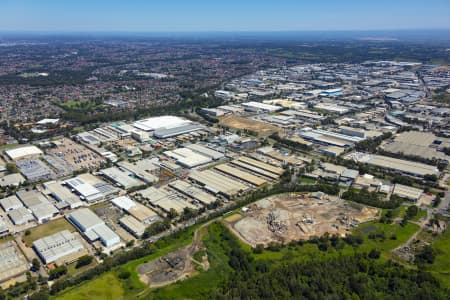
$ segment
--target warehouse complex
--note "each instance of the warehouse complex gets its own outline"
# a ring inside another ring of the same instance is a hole
[[[120,237],[113,231],[93,212],[87,208],[81,208],[67,215],[67,219],[79,229],[87,239],[88,241],[93,242],[98,240],[106,247],[112,247],[120,243]]]

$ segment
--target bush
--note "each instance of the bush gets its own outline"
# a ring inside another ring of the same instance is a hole
[[[80,257],[77,262],[75,266],[76,269],[80,268],[80,267],[88,265],[93,261],[93,257],[88,255],[83,255],[85,256]]]
[[[131,272],[127,270],[121,270],[118,275],[119,278],[124,280],[129,278],[131,276]]]

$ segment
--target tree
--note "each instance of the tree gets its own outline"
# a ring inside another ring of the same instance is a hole
[[[31,269],[33,272],[37,272],[40,268],[40,264],[41,265],[39,260],[37,258],[33,258],[32,261],[32,265]]]
[[[67,272],[67,267],[65,266],[59,266],[49,272],[49,280],[52,280],[57,279],[66,274]]]
[[[7,172],[10,173],[19,173],[19,169],[17,167],[14,163],[7,163],[6,166]]]
[[[76,270],[77,269],[83,266],[89,265],[93,261],[93,257],[89,255],[85,255],[81,257],[80,257],[77,262],[75,266]]]
[[[173,208],[171,208],[167,214],[167,216],[169,219],[173,219],[177,217],[178,215],[177,211]]]
[[[169,219],[165,219],[162,221],[157,221],[153,223],[145,229],[143,236],[144,239],[149,237],[160,233],[171,228],[171,223]]]

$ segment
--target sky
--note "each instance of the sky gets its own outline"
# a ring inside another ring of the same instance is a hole
[[[0,0],[0,31],[90,32],[173,32],[256,31],[367,30],[430,29],[450,29],[450,0],[220,0],[88,0]]]

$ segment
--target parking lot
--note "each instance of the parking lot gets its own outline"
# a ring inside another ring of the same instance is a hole
[[[83,169],[92,169],[96,168],[102,164],[106,162],[101,156],[82,145],[73,141],[72,139],[64,138],[53,142],[54,146],[47,151],[48,154],[62,160],[68,164],[72,169],[72,171]]]

